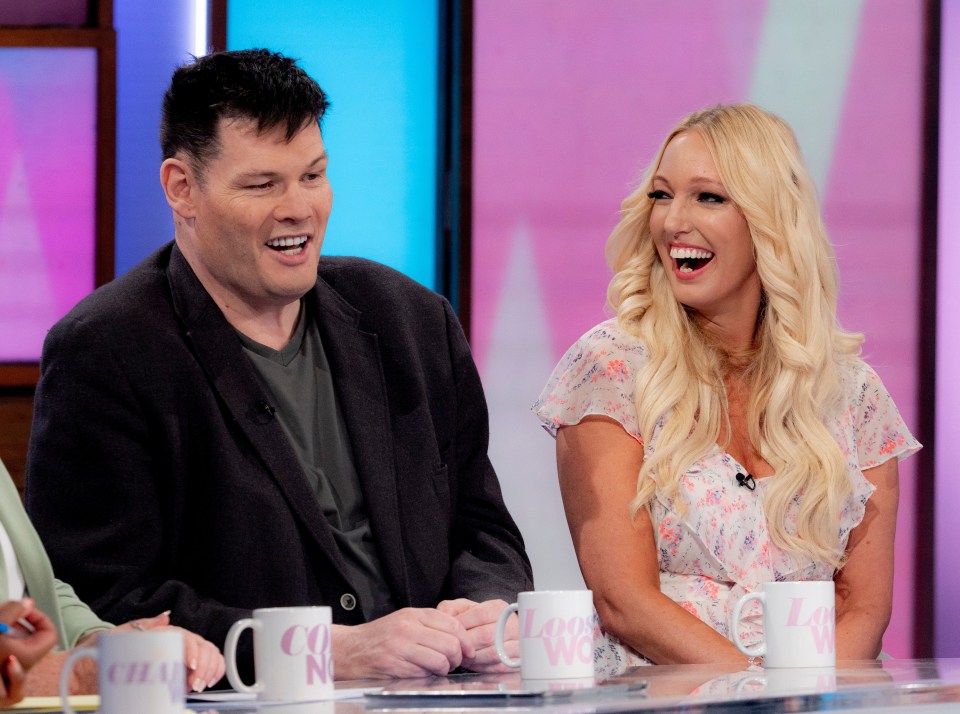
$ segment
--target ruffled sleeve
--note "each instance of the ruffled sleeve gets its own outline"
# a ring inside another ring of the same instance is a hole
[[[595,327],[578,340],[563,356],[554,370],[533,409],[545,428],[555,437],[560,426],[577,424],[587,415],[603,415],[618,421],[630,435],[640,441],[633,395],[636,375],[647,359],[646,350],[638,340],[621,329],[615,317]]]
[[[845,547],[850,531],[862,522],[867,502],[877,488],[864,476],[863,471],[877,466],[893,458],[901,460],[922,448],[904,423],[897,408],[876,372],[861,360],[845,367],[842,377],[847,398],[847,406],[842,419],[838,420],[836,436],[846,459],[851,480],[852,491],[841,511],[840,522],[840,543]]]
[[[861,362],[856,371],[856,390],[853,396],[853,412],[858,464],[864,470],[875,467],[894,457],[901,460],[918,451],[921,446],[908,429],[890,395],[885,388],[880,378],[872,368]]]

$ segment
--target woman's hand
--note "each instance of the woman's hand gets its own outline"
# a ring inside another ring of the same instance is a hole
[[[34,602],[30,597],[17,601],[9,601],[0,606],[0,620],[8,630],[5,634],[0,635],[0,657],[5,658],[12,655],[18,660],[24,671],[30,668],[53,648],[57,642],[57,633],[54,625],[47,616],[35,608]]]
[[[199,692],[215,684],[223,677],[225,670],[224,659],[220,651],[215,645],[199,635],[188,630],[170,625],[169,611],[156,616],[132,621],[121,625],[119,629],[150,630],[158,629],[167,630],[175,630],[181,632],[184,642],[184,660],[186,668],[188,690]]]
[[[212,686],[223,677],[225,670],[224,659],[219,649],[213,644],[202,637],[188,630],[170,625],[169,611],[155,616],[134,620],[117,626],[114,631],[174,630],[182,633],[184,644],[184,658],[188,689],[198,692]],[[95,639],[95,635],[86,639]]]
[[[0,666],[0,706],[5,707],[15,704],[23,699],[26,673],[19,661],[14,655],[9,655]]]

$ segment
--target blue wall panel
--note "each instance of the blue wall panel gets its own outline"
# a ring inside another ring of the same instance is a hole
[[[433,289],[435,285],[437,122],[437,57],[438,9],[436,0],[410,3],[369,0],[360,4],[351,0],[292,0],[267,7],[258,0],[230,0],[228,18],[228,48],[266,47],[297,58],[329,95],[333,105],[322,126],[330,160],[330,176],[336,198],[323,250],[328,254],[358,254],[393,266]]]

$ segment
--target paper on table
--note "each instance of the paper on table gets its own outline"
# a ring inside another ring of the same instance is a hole
[[[1,711],[29,710],[40,711],[53,711],[58,712],[62,711],[62,699],[58,696],[47,696],[45,697],[27,697],[17,704],[10,707],[5,707]],[[95,711],[99,705],[99,695],[75,695],[69,697],[70,705],[77,711]]]
[[[258,701],[259,704],[275,704],[280,702],[261,700],[257,700],[255,694],[227,690],[196,693],[188,694],[188,701],[195,702],[218,702],[222,703]],[[360,698],[369,693],[375,693],[380,691],[382,687],[363,687],[359,688],[339,688],[334,691],[333,700],[340,700]]]

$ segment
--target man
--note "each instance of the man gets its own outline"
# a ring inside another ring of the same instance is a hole
[[[488,425],[480,381],[457,319],[446,300],[386,267],[358,259],[318,258],[333,200],[320,124],[327,105],[325,94],[291,59],[262,50],[216,53],[176,70],[163,102],[161,182],[175,219],[175,241],[85,300],[51,330],[44,347],[27,472],[27,504],[58,572],[105,618],[120,621],[170,609],[172,621],[221,644],[231,624],[255,607],[324,604],[333,609],[336,676],[417,676],[464,667],[479,671],[499,668],[491,631],[504,602],[532,585],[530,566],[486,454]]]

